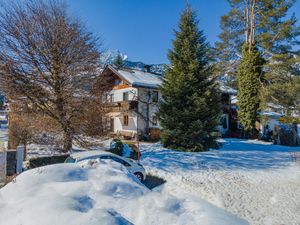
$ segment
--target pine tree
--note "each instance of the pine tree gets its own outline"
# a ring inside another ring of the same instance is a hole
[[[260,103],[260,98],[259,100],[260,94],[259,92],[260,88],[260,84],[259,80],[262,73],[262,67],[265,61],[261,57],[260,53],[257,49],[255,45],[252,45],[249,51],[249,46],[246,42],[243,47],[242,58],[238,70],[238,95],[239,103],[238,101],[239,109],[238,116],[241,124],[246,132],[246,133],[250,134],[255,127],[255,122],[257,118],[257,113]]]
[[[267,103],[271,102],[281,106],[284,110],[285,114],[288,116],[297,108],[299,107],[300,95],[298,86],[298,82],[300,79],[300,57],[293,54],[279,54],[271,58],[268,64],[264,69],[266,72],[263,79],[262,98],[265,107],[267,107]],[[296,112],[299,116],[299,110],[298,113]]]
[[[292,46],[296,46],[300,44],[298,38],[300,33],[300,29],[297,25],[296,15],[286,16],[295,2],[295,0],[232,0],[228,0],[231,9],[230,9],[229,13],[221,17],[221,25],[222,33],[219,35],[220,41],[215,44],[219,54],[221,61],[239,60],[242,55],[242,47],[245,42],[248,42],[249,37],[248,34],[251,28],[254,30],[252,39],[254,39],[258,48],[262,50],[263,56],[270,59],[277,56],[277,54],[288,53],[293,53]]]
[[[204,151],[216,146],[216,137],[214,134],[218,121],[220,110],[218,86],[212,76],[212,69],[209,63],[210,59],[207,53],[210,50],[202,30],[201,32],[197,27],[198,23],[195,12],[188,6],[181,15],[179,26],[179,31],[175,32],[176,37],[173,43],[173,47],[168,56],[172,66],[167,70],[165,79],[161,88],[163,100],[160,106],[160,112],[161,124],[163,128],[162,141],[165,147],[188,151]]]
[[[216,43],[216,51],[219,57],[218,64],[222,66],[220,74],[230,71],[231,75],[237,75],[240,82],[238,85],[239,96],[240,106],[239,117],[248,132],[253,124],[253,118],[257,113],[252,112],[255,108],[257,111],[259,102],[253,99],[259,99],[261,106],[265,106],[270,102],[286,106],[286,103],[291,103],[287,108],[294,108],[297,101],[285,101],[289,96],[288,92],[281,91],[286,94],[283,98],[276,98],[276,92],[292,85],[290,78],[300,73],[299,66],[296,66],[299,61],[299,52],[295,51],[299,43],[300,28],[296,25],[297,20],[295,16],[287,16],[289,11],[294,4],[295,0],[228,0],[231,8],[228,14],[221,17],[221,27],[220,42]],[[248,89],[247,92],[253,87],[259,86],[260,93],[256,93],[257,90],[251,90],[255,93],[255,97],[245,95],[245,88],[242,84],[247,81]],[[264,75],[259,77],[261,82],[257,81],[256,70],[264,71]],[[264,65],[258,64],[253,66],[251,70],[250,65],[255,62],[262,63],[258,58],[265,59]],[[247,44],[248,54],[245,50],[246,46],[242,47],[245,43]],[[261,51],[260,58],[258,55],[257,49]],[[235,71],[234,67],[239,69],[237,73]],[[253,80],[249,81],[252,76]],[[248,96],[251,99],[247,100]]]
[[[118,52],[118,53],[115,59],[114,60],[114,64],[117,69],[121,69],[124,65],[123,59],[119,51]]]

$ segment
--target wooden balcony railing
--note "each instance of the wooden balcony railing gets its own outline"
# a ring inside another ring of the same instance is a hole
[[[105,107],[109,108],[110,110],[110,111],[114,112],[118,112],[132,110],[136,110],[138,106],[138,101],[122,101],[120,102],[113,102],[105,103]]]

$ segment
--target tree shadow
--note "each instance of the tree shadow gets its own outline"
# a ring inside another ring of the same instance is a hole
[[[260,169],[279,168],[289,166],[294,163],[300,163],[300,147],[291,147],[275,145],[263,142],[238,139],[223,139],[221,148],[217,150],[213,149],[207,152],[200,152],[196,153],[188,152],[181,152],[164,148],[159,144],[141,144],[142,158],[142,162],[145,166],[149,166],[161,169],[166,171],[183,170],[193,170],[214,169],[218,170],[245,169],[249,170],[254,169]]]

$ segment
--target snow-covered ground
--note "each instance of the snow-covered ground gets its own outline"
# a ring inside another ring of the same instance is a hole
[[[141,146],[142,150],[142,162],[148,171],[167,180],[166,188],[182,190],[187,193],[195,195],[246,220],[251,224],[264,225],[300,225],[300,148],[280,146],[258,141],[248,141],[236,139],[222,139],[223,145],[221,149],[202,153],[184,153],[165,149],[159,144],[144,144]]]
[[[137,224],[145,225],[174,224],[183,224],[221,225],[248,224],[243,220],[239,219],[235,216],[205,201],[200,198],[170,186],[162,186],[152,192],[137,181],[135,177],[127,172],[126,168],[111,162],[102,162],[97,165],[60,164],[29,170],[18,176],[15,182],[9,184],[0,190],[0,225],[76,225],[87,224],[91,225],[108,224],[120,224],[124,225]]]
[[[199,153],[186,153],[165,149],[159,144],[141,144],[142,157],[141,162],[151,174],[164,178],[167,182],[163,185],[151,191],[140,184],[124,168],[114,164],[101,164],[94,167],[84,165],[80,167],[76,165],[58,165],[40,168],[28,171],[17,177],[16,183],[11,183],[0,190],[0,225],[71,224],[105,224],[235,224],[244,224],[265,225],[300,225],[300,148],[280,146],[258,141],[231,139],[222,139],[222,149]],[[41,146],[33,145],[29,147],[31,156],[51,155],[55,154],[55,150],[47,148],[41,150]],[[109,140],[101,145],[109,145]]]
[[[60,152],[62,151],[55,146],[51,145],[49,145],[33,144],[29,144],[27,147],[27,154],[26,156],[27,160],[34,158],[44,157],[53,156],[57,156],[67,154],[67,153]]]

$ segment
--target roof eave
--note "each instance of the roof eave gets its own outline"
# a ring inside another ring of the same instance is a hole
[[[144,88],[153,89],[157,90],[160,89],[160,86],[154,87],[156,86],[150,86],[146,85],[138,84],[133,83],[132,86],[132,87],[139,88]]]

